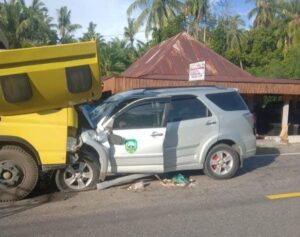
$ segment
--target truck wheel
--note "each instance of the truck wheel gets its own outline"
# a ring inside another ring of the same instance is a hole
[[[0,201],[15,201],[23,198],[30,194],[35,187],[38,180],[38,168],[37,164],[31,155],[26,152],[21,148],[17,146],[12,146],[8,145],[3,147],[0,151]]]
[[[205,161],[204,169],[204,173],[210,177],[214,178],[215,179],[228,179],[233,177],[236,173],[239,167],[239,158],[237,153],[234,149],[227,145],[223,144],[219,144],[212,148],[208,154]]]
[[[100,173],[99,169],[99,165],[91,161],[84,157],[82,157],[74,164],[70,165],[65,169],[57,171],[55,179],[57,187],[61,191],[82,191],[94,188],[98,182]]]

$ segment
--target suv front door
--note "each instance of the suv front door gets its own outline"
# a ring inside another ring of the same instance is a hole
[[[136,101],[126,107],[115,116],[112,131],[114,135],[117,135],[123,138],[123,144],[111,144],[111,162],[112,172],[123,173],[160,173],[164,172],[164,156],[163,145],[166,132],[167,114],[167,110],[169,102],[169,98],[152,98],[150,99],[144,99]]]

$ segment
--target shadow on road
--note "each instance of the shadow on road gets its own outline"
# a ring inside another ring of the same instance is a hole
[[[258,156],[256,156],[245,159],[244,163],[242,168],[238,171],[237,176],[241,176],[247,173],[252,172],[257,169],[268,166],[273,163],[280,154],[280,152],[277,148],[269,147],[265,147],[261,148],[258,148],[257,153]]]
[[[37,186],[33,191],[26,199],[18,201],[12,202],[6,202],[0,203],[0,219],[20,213],[25,211],[45,204],[50,202],[54,202],[63,201],[68,199],[78,194],[75,192],[59,192],[54,183],[52,179],[48,177],[41,179]]]

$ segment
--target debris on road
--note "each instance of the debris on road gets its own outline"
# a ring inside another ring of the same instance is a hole
[[[118,178],[111,180],[105,181],[97,184],[97,189],[99,190],[103,190],[108,188],[111,187],[119,185],[127,184],[135,181],[136,180],[148,177],[153,176],[153,174],[132,174],[134,175],[129,175]]]
[[[162,180],[160,179],[161,182],[160,183],[165,187],[194,187],[195,185],[195,180],[191,179],[192,178],[188,178],[180,173],[175,175],[170,179],[164,179]]]
[[[144,190],[146,186],[150,185],[150,183],[145,183],[145,181],[144,180],[140,180],[140,181],[134,183],[127,188],[128,191],[142,191]]]

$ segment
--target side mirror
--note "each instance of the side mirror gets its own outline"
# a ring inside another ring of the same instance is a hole
[[[100,133],[106,130],[106,132],[107,130],[109,135],[112,131],[114,120],[113,116],[112,118],[109,119],[105,122],[103,124],[99,122],[97,125],[96,131],[99,133]]]

